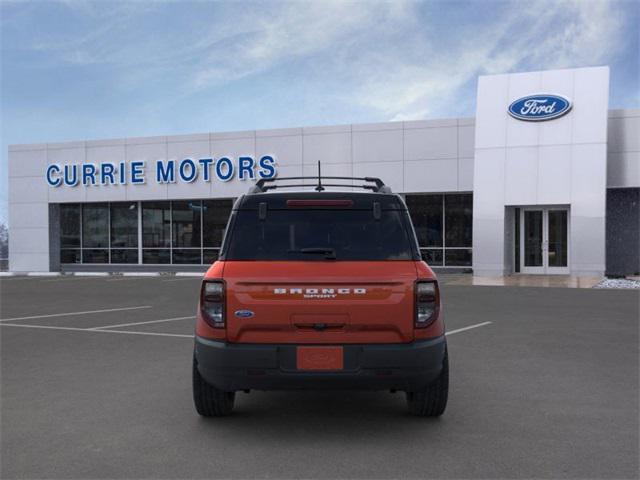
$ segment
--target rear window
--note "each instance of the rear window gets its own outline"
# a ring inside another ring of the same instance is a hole
[[[265,220],[259,220],[257,210],[240,210],[234,213],[235,217],[230,224],[231,230],[227,236],[224,258],[230,260],[324,260],[328,259],[343,260],[411,260],[414,256],[412,245],[412,232],[407,212],[402,210],[382,210],[380,219],[374,219],[372,210],[300,209],[288,209],[286,210],[269,210]]]

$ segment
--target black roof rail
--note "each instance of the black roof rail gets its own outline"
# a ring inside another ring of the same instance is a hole
[[[360,188],[379,193],[392,193],[390,187],[386,186],[380,178],[372,177],[321,176],[320,169],[320,162],[318,162],[318,177],[305,176],[295,177],[283,177],[263,178],[257,181],[255,185],[249,190],[249,193],[262,193],[281,188],[308,187],[314,187],[317,192],[325,191],[325,187],[341,187]],[[373,184],[353,185],[355,184],[331,184],[323,183],[322,180],[355,180]],[[296,180],[302,180],[303,183],[286,184],[276,185],[271,183],[283,181]],[[318,183],[304,183],[305,180],[313,180]]]
[[[317,177],[285,177],[260,179],[256,183],[249,191],[249,193],[263,193],[272,190],[283,188],[306,187],[315,187],[315,191],[323,191],[327,187],[335,187],[360,188],[379,193],[391,193],[390,187],[386,186],[381,179],[374,177],[355,177],[327,176],[321,180],[355,180],[374,183],[370,185],[366,184],[358,185],[353,184],[303,183],[271,185],[266,184],[278,181],[299,180],[317,180]]]

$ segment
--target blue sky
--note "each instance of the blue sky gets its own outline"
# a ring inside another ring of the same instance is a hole
[[[476,79],[480,74],[600,65],[611,66],[611,108],[639,108],[639,47],[640,3],[634,0],[622,1],[409,2],[398,0],[391,2],[191,2],[22,1],[0,0],[1,50],[1,98],[0,221],[6,221],[8,144],[122,137],[463,116],[474,116]]]

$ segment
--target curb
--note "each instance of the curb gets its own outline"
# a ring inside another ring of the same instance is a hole
[[[70,277],[74,276],[79,277],[187,277],[200,278],[204,276],[205,272],[94,272],[88,271],[90,272],[0,272],[0,277]]]

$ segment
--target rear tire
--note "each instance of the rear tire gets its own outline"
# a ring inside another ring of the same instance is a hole
[[[429,384],[425,390],[414,392],[406,392],[407,404],[410,413],[417,416],[436,417],[442,415],[446,408],[448,397],[449,376],[448,359],[448,354],[446,349],[441,372],[435,380]]]
[[[196,410],[199,415],[206,417],[217,417],[229,415],[233,411],[235,396],[235,392],[226,392],[218,389],[207,383],[198,371],[196,360],[193,358],[192,377],[193,397]]]

